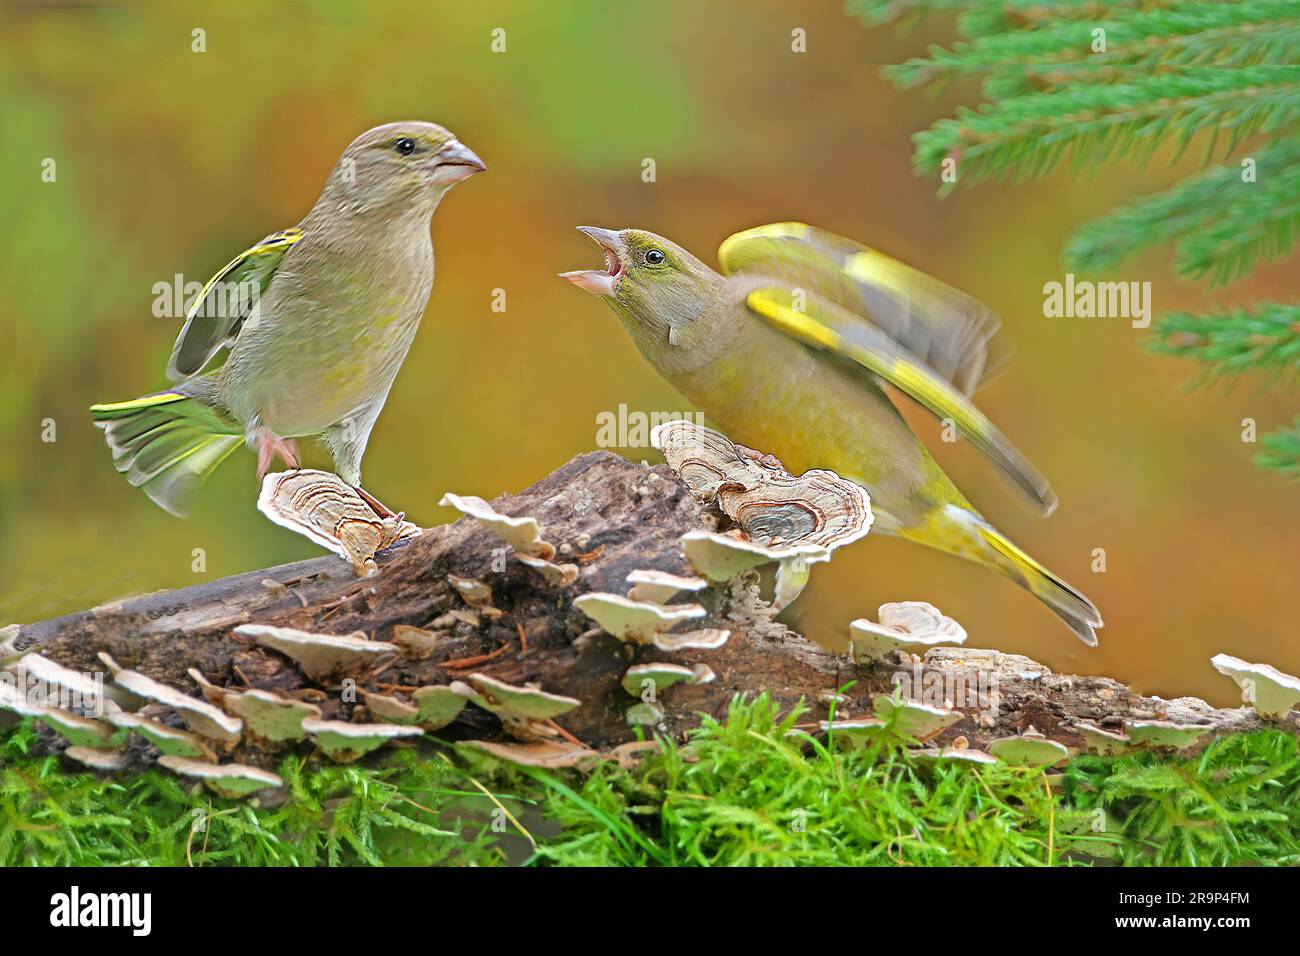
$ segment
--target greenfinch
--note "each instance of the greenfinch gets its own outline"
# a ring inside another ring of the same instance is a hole
[[[649,364],[735,441],[777,456],[793,473],[825,467],[868,488],[877,531],[916,541],[995,569],[1041,599],[1085,643],[1094,647],[1102,619],[1094,604],[1011,542],[976,511],[923,446],[881,386],[887,382],[950,424],[996,462],[1044,515],[1054,510],[1056,499],[1045,479],[969,399],[989,367],[989,343],[998,320],[978,301],[921,272],[848,239],[800,223],[778,223],[728,237],[719,250],[720,273],[679,246],[650,232],[579,227],[605,252],[606,268],[566,273],[562,276],[608,302]]]
[[[360,486],[362,458],[369,436],[417,330],[433,284],[434,262],[429,220],[450,186],[486,168],[481,160],[445,128],[428,122],[397,122],[370,129],[352,142],[334,167],[316,204],[296,227],[271,234],[233,260],[204,287],[188,309],[167,369],[175,387],[130,401],[91,406],[92,416],[103,429],[117,469],[167,511],[182,516],[196,487],[242,443],[257,451],[259,482],[276,456],[296,468],[300,457],[294,438],[313,436],[329,449],[338,475],[386,513]],[[223,348],[229,353],[220,367],[205,371]]]

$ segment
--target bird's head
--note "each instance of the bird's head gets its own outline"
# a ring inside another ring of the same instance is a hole
[[[604,269],[568,272],[560,275],[587,291],[607,298],[611,306],[635,329],[665,333],[693,322],[710,303],[722,277],[686,250],[663,237],[638,229],[612,230],[583,226],[577,228],[600,245],[606,261]]]
[[[403,203],[421,204],[421,200],[437,200],[454,184],[485,169],[484,163],[448,130],[433,123],[411,121],[391,123],[368,130],[348,146],[331,175],[330,188],[355,203],[369,207],[380,207]]]

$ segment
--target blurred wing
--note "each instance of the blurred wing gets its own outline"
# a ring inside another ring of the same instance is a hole
[[[908,353],[917,358],[961,392],[970,396],[987,376],[990,364],[989,344],[1000,324],[998,317],[976,299],[924,273],[854,241],[798,222],[760,226],[726,238],[718,252],[723,273],[750,272],[765,275],[817,294],[866,319]]]
[[[176,340],[167,370],[169,380],[178,381],[202,370],[219,350],[233,342],[243,321],[270,280],[288,249],[303,237],[302,231],[295,228],[271,234],[230,262],[205,285],[188,310],[184,326]]]
[[[861,317],[830,300],[806,291],[802,310],[796,308],[792,289],[775,286],[756,289],[745,300],[749,309],[786,334],[808,346],[833,352],[897,387],[940,418],[952,420],[960,432],[996,462],[1047,515],[1055,508],[1056,497],[1045,479],[980,410],[971,403],[968,397],[932,368],[901,347],[893,338],[864,322]]]

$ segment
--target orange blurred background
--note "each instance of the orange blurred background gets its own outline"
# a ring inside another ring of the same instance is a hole
[[[935,182],[912,175],[910,136],[978,91],[959,86],[942,98],[894,91],[878,68],[922,51],[944,27],[906,34],[865,28],[834,3],[748,2],[385,4],[357,2],[230,4],[200,12],[168,6],[5,7],[0,28],[0,222],[6,223],[0,267],[0,369],[0,623],[31,620],[316,554],[316,548],[256,513],[253,456],[238,454],[216,474],[189,520],[172,519],[120,479],[85,406],[160,389],[177,321],[152,317],[155,282],[203,281],[242,247],[304,215],[344,146],[365,128],[398,118],[444,123],[488,162],[488,172],[456,188],[433,219],[438,278],[420,334],[372,436],[364,469],[368,488],[424,525],[451,519],[436,503],[445,490],[490,496],[524,487],[595,443],[598,413],[618,410],[683,411],[689,406],[644,365],[610,311],[555,275],[598,263],[596,249],[573,226],[643,227],[673,238],[707,260],[726,234],[766,221],[804,220],[862,240],[971,292],[1002,314],[1015,362],[980,395],[981,405],[1054,482],[1062,507],[1047,522],[1034,517],[972,448],[940,444],[935,421],[909,409],[920,433],[979,509],[1012,538],[1095,600],[1107,620],[1099,650],[1083,648],[1030,596],[980,568],[898,540],[870,537],[819,568],[788,620],[830,644],[885,600],[929,599],[966,625],[972,644],[1028,654],[1060,671],[1109,674],[1167,698],[1191,693],[1228,706],[1237,692],[1207,664],[1219,650],[1300,672],[1300,647],[1289,611],[1297,591],[1296,488],[1250,464],[1240,422],[1250,416],[1264,429],[1290,420],[1294,402],[1255,383],[1183,394],[1192,366],[1140,352],[1141,332],[1122,319],[1044,319],[1042,285],[1064,279],[1060,251],[1070,230],[1130,197],[1168,185],[1195,167],[1192,159],[1055,174],[1031,185],[983,184],[938,200]],[[1151,281],[1157,312],[1295,296],[1294,262],[1216,292],[1173,280],[1166,254],[1128,262],[1113,278]],[[807,53],[791,52],[793,28],[807,30]],[[1106,573],[1090,571],[1093,548],[1106,549]],[[57,160],[57,182],[40,181],[44,158]],[[642,159],[656,160],[657,182],[641,181]],[[506,52],[491,52],[492,29],[506,30]],[[205,30],[206,52],[192,52],[192,30]],[[622,449],[632,459],[660,460],[651,449]],[[507,311],[490,310],[496,288],[506,290]],[[193,549],[205,549],[206,570],[192,570]],[[41,441],[50,418],[58,440]]]

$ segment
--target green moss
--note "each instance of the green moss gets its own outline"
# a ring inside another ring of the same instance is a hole
[[[1218,740],[1195,759],[1151,755],[1075,759],[1056,783],[1041,771],[915,761],[889,736],[862,750],[847,750],[807,735],[801,710],[782,716],[765,696],[735,701],[725,721],[706,719],[687,745],[651,755],[631,771],[606,762],[588,774],[522,770],[470,752],[395,749],[373,764],[342,767],[289,758],[278,769],[288,782],[288,798],[276,808],[221,800],[156,772],[118,780],[69,771],[59,758],[31,754],[36,732],[25,723],[0,741],[0,865],[378,865],[498,865],[510,862],[554,865],[1064,865],[1110,855],[1127,864],[1296,864],[1300,859],[1300,757],[1294,736],[1274,730]]]

